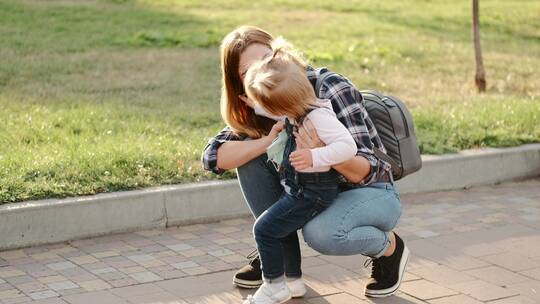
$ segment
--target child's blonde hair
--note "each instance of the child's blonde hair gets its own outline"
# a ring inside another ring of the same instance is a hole
[[[305,70],[306,65],[302,58],[293,48],[291,44],[280,37],[273,41],[272,46],[273,51],[271,55],[261,61],[254,63],[248,70],[244,80],[244,84],[247,96],[255,102],[260,104],[265,109],[272,114],[281,116],[283,115],[297,119],[302,117],[311,108],[315,106],[316,98],[314,90],[307,77]]]

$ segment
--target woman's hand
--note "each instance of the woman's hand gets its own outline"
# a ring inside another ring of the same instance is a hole
[[[298,132],[294,132],[296,139],[297,149],[308,149],[320,147],[326,146],[320,139],[315,128],[312,123],[309,119],[305,119],[301,126],[299,128]]]
[[[283,129],[285,125],[285,122],[283,121],[279,121],[273,125],[271,130],[268,135],[268,136],[271,140],[275,139],[278,135]]]
[[[253,109],[254,109],[255,103],[245,94],[241,94],[243,95],[238,95],[238,98],[244,102],[247,106]]]
[[[289,159],[291,163],[292,166],[298,171],[306,169],[312,167],[313,165],[312,155],[310,150],[308,149],[301,149],[295,151],[291,153]]]

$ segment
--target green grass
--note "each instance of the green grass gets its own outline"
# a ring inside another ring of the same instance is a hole
[[[400,97],[408,104],[414,115],[422,152],[432,154],[448,153],[470,148],[511,146],[540,141],[540,78],[537,71],[540,61],[540,3],[536,1],[481,1],[481,31],[488,85],[488,93],[479,96],[473,88],[474,58],[471,40],[470,2],[420,1],[275,1],[256,4],[246,0],[220,1],[146,0],[142,1],[0,0],[0,153],[0,203],[55,197],[81,195],[216,178],[200,169],[200,154],[207,140],[223,126],[218,111],[220,83],[218,45],[224,35],[240,24],[254,24],[290,40],[317,66],[326,66],[349,77],[360,89],[378,89]],[[220,178],[232,178],[233,171]]]

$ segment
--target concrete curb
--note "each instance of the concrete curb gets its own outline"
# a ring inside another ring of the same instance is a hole
[[[214,181],[183,185],[163,186],[141,190],[101,194],[85,197],[32,201],[0,206],[0,250],[65,241],[80,238],[143,229],[212,221],[250,215],[236,179],[230,181]],[[396,183],[401,193],[435,191],[456,189],[540,176],[540,144],[532,144],[513,148],[463,151],[458,154],[435,156],[423,156],[424,163],[421,171]]]

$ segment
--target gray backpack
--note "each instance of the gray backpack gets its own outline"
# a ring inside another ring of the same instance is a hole
[[[365,102],[367,112],[375,127],[387,152],[386,154],[382,151],[374,147],[374,152],[377,157],[391,164],[394,181],[420,170],[422,162],[414,128],[413,118],[403,102],[392,96],[387,96],[375,91],[360,91]],[[320,88],[325,78],[334,72],[326,72],[317,79],[316,88],[316,93],[320,92]]]

